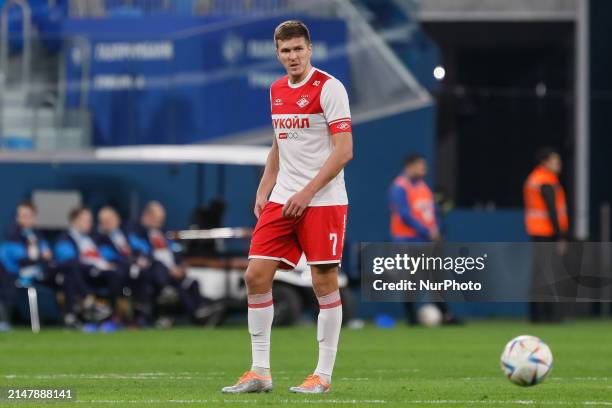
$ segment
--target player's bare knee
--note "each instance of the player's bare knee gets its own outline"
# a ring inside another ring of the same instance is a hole
[[[244,277],[247,288],[249,294],[258,294],[265,293],[271,290],[272,283],[272,279],[269,273],[266,271],[259,270],[255,268],[249,268],[245,273]]]
[[[338,289],[338,281],[337,276],[338,268],[338,264],[314,265],[311,267],[313,288],[317,296],[324,296]]]

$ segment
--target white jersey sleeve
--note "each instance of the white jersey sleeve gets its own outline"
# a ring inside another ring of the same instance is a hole
[[[335,78],[331,78],[324,83],[321,93],[320,100],[322,110],[326,121],[332,134],[343,132],[351,132],[351,118],[348,95],[345,88],[341,82]]]

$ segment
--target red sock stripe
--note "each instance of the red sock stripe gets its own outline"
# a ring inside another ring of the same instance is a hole
[[[261,303],[248,303],[248,307],[251,308],[264,308],[273,305],[273,299],[269,299],[271,300]]]
[[[319,308],[322,309],[327,309],[334,308],[340,306],[341,306],[342,303],[340,299],[336,301],[331,303],[319,305]]]

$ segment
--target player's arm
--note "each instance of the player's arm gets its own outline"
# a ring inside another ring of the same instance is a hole
[[[342,132],[331,135],[333,146],[332,152],[317,174],[302,190],[291,197],[286,203],[283,208],[283,215],[291,217],[299,217],[308,206],[316,194],[340,173],[340,172],[353,157],[353,141],[351,132]]]
[[[271,192],[276,183],[277,177],[279,170],[279,152],[276,137],[274,137],[272,147],[268,155],[263,175],[260,182],[256,195],[256,200],[254,209],[254,213],[257,218],[259,218],[260,214],[267,202]]]

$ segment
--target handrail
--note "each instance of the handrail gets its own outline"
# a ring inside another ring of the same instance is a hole
[[[6,84],[6,79],[8,75],[9,27],[8,14],[11,7],[14,6],[21,8],[23,19],[22,35],[23,39],[22,66],[22,83],[26,88],[26,95],[30,84],[31,57],[32,53],[31,45],[32,37],[31,39],[32,26],[31,15],[32,17],[31,9],[26,0],[7,0],[2,7],[0,13],[0,136],[4,138],[4,125],[3,121],[4,111],[4,99]]]
[[[9,27],[8,14],[10,7],[15,6],[21,8],[23,17],[23,24],[22,33],[23,41],[22,74],[22,82],[28,86],[29,83],[31,71],[32,40],[31,36],[32,30],[32,17],[31,9],[26,0],[7,0],[2,7],[0,17],[0,34],[1,38],[0,65],[0,70],[6,73],[8,61],[8,45],[9,41],[8,37]]]
[[[84,36],[77,36],[71,39],[73,44],[79,51],[79,53],[81,72],[81,78],[79,88],[80,94],[79,99],[81,112],[87,110],[88,103],[90,79],[89,77],[91,69],[91,53],[92,53],[90,41]]]

